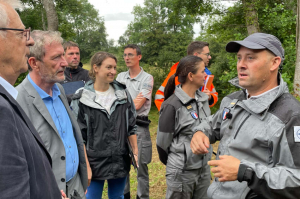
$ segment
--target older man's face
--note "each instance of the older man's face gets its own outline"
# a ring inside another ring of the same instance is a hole
[[[37,63],[39,67],[39,74],[43,82],[52,84],[63,81],[65,79],[64,72],[64,71],[68,64],[67,63],[64,57],[64,51],[63,47],[60,43],[54,42],[50,44],[46,44],[45,49],[45,55],[42,61],[37,61]]]
[[[6,30],[6,37],[0,37],[0,63],[6,66],[10,66],[7,69],[8,74],[20,75],[28,70],[27,62],[29,53],[29,46],[35,45],[32,37],[28,42],[26,36],[26,32],[10,30]],[[16,11],[6,4],[2,4],[5,5],[9,20],[9,25],[5,28],[23,29],[25,28],[19,16]]]

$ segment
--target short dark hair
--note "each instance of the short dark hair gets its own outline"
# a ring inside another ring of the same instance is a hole
[[[128,48],[131,48],[136,50],[137,54],[137,55],[141,55],[141,50],[138,45],[134,44],[129,44],[125,46],[124,49],[124,50]]]
[[[79,45],[76,43],[72,41],[68,41],[63,43],[64,52],[67,52],[65,51],[71,47],[78,47],[80,51]]]
[[[202,53],[202,51],[205,46],[209,46],[209,43],[208,42],[198,41],[195,41],[191,42],[188,46],[187,51],[187,55],[193,55],[195,52],[200,50]]]

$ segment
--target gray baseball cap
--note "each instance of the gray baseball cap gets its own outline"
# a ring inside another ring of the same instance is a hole
[[[273,35],[264,33],[254,33],[244,39],[245,40],[239,41],[235,41],[229,42],[226,46],[226,51],[229,52],[238,52],[240,48],[240,46],[243,46],[250,49],[266,49],[270,51],[276,56],[282,57],[281,58],[281,66],[284,60],[284,50],[281,43],[279,39]]]

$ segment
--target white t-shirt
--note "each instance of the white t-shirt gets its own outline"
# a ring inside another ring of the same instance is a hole
[[[110,109],[113,103],[116,99],[115,91],[113,87],[110,85],[109,84],[109,89],[106,91],[105,92],[95,91],[96,93],[96,97],[95,101],[101,105],[101,106],[107,110],[108,114],[110,114]]]

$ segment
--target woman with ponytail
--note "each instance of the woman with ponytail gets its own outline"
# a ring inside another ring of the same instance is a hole
[[[200,124],[202,119],[209,116],[211,114],[208,102],[208,96],[200,91],[199,88],[204,86],[206,74],[205,71],[205,64],[201,58],[194,56],[186,56],[179,61],[176,72],[169,80],[165,89],[165,100],[161,106],[157,137],[157,148],[161,162],[166,165],[166,175],[167,187],[166,198],[179,199],[190,199],[194,198],[201,199],[207,199],[207,189],[210,183],[210,167],[206,164],[210,157],[209,155],[196,155],[192,153],[190,146],[191,139],[193,135],[193,129]],[[175,87],[175,78],[181,83]]]

